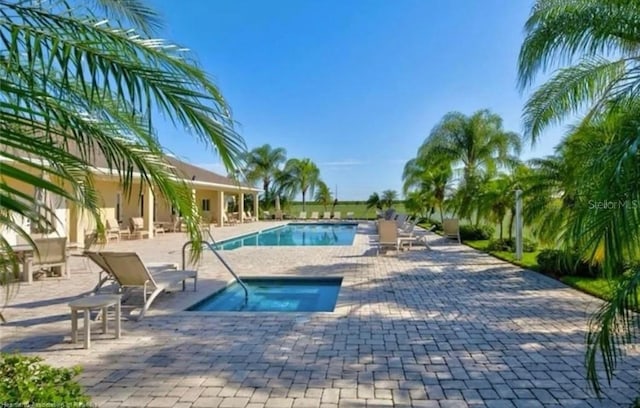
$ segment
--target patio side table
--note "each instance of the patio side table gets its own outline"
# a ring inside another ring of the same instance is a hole
[[[71,342],[77,343],[78,325],[78,311],[81,310],[84,314],[84,349],[90,349],[90,311],[93,309],[102,309],[102,332],[107,333],[107,314],[108,308],[113,306],[115,309],[115,339],[121,338],[121,295],[96,295],[94,296],[89,296],[69,302],[69,306],[71,310],[72,327]]]

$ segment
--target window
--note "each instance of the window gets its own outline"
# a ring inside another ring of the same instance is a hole
[[[205,211],[210,211],[210,199],[202,199],[202,210]]]

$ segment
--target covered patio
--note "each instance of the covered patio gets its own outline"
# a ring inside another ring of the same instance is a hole
[[[131,218],[142,218],[142,224],[139,236],[152,239],[156,236],[160,227],[173,230],[179,230],[180,224],[177,212],[170,204],[155,195],[151,188],[141,185],[141,175],[133,172],[133,185],[129,194],[123,191],[118,176],[109,171],[104,157],[96,153],[94,165],[94,181],[96,190],[100,192],[102,222],[106,224],[111,219],[122,230],[129,228]],[[254,215],[258,215],[259,207],[258,194],[261,190],[170,156],[166,156],[166,161],[175,168],[177,174],[191,189],[193,206],[201,216],[203,224],[215,227],[220,227],[230,224],[225,222],[232,214],[226,215],[230,200],[236,203],[235,219],[239,224],[245,221],[245,214],[248,210]],[[96,230],[95,220],[75,205],[59,198],[53,200],[56,217],[55,230],[47,233],[45,237],[67,237],[67,244],[71,247],[84,247],[86,238]],[[36,194],[32,187],[7,178],[7,183],[18,190],[30,195]],[[24,244],[16,233],[8,230],[2,230],[1,234],[12,245]],[[252,208],[245,208],[245,199],[249,195]],[[29,231],[29,220],[23,220],[23,227]],[[174,225],[178,228],[165,228]]]

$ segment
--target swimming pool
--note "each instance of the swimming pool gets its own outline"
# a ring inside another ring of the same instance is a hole
[[[208,297],[187,309],[189,311],[263,311],[292,312],[333,311],[336,303],[341,284],[342,278],[252,278],[248,277],[242,279],[248,289],[249,294],[247,302],[244,291],[236,281],[224,289]]]
[[[355,235],[357,227],[357,223],[291,223],[283,226],[274,228],[228,240],[219,242],[216,247],[218,249],[231,250],[245,246],[331,246],[352,245]]]

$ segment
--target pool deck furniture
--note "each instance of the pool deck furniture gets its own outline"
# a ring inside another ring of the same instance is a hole
[[[306,211],[301,211],[299,214],[298,220],[299,220],[303,221],[307,219],[307,215]]]
[[[106,220],[106,236],[107,242],[114,237],[118,243],[123,237],[130,238],[130,228],[121,228],[119,223],[115,218],[111,218]]]
[[[333,220],[340,221],[341,219],[341,212],[339,211],[335,211],[333,215]]]
[[[118,339],[121,337],[121,296],[117,294],[112,295],[104,295],[88,296],[69,302],[68,305],[71,310],[71,343],[77,343],[78,327],[78,311],[82,311],[84,320],[83,335],[84,333],[84,348],[89,350],[91,343],[91,325],[90,314],[92,309],[101,309],[102,313],[102,334],[107,333],[108,311],[108,307],[114,307],[115,311],[115,338]]]
[[[68,252],[66,244],[67,237],[57,237],[55,238],[37,238],[33,239],[35,248],[28,244],[15,245],[11,247],[18,259],[22,264],[22,281],[31,284],[33,281],[33,272],[37,269],[50,269],[58,271],[61,277],[70,278],[70,272],[67,266]]]
[[[459,219],[444,219],[442,224],[443,230],[443,237],[448,238],[455,238],[461,245],[461,239],[459,229]]]
[[[404,228],[406,221],[407,223],[408,217],[406,214],[398,213],[400,214],[396,214],[395,219],[397,227],[397,228],[401,229]]]
[[[346,213],[346,219],[348,220],[352,220],[356,219],[354,217],[354,212],[350,212],[352,211]]]
[[[149,231],[146,230],[144,226],[144,221],[143,217],[130,217],[130,228],[132,237],[140,237],[142,240],[145,236],[149,239]]]
[[[194,279],[194,291],[197,291],[197,279],[198,275],[197,270],[178,270],[174,269],[160,270],[153,273],[145,265],[136,252],[98,252],[108,270],[113,276],[122,289],[142,289],[144,305],[142,309],[138,315],[137,320],[141,320],[157,296],[164,291],[168,291],[178,284],[182,283],[182,291],[186,291],[186,279]]]
[[[83,253],[84,258],[90,260],[100,268],[98,279],[98,282],[92,291],[94,293],[98,293],[107,281],[112,281],[118,284],[117,278],[113,274],[101,255],[97,252],[85,251]],[[149,262],[151,263],[143,263],[151,273],[169,270],[178,270],[178,264],[169,262]]]
[[[383,248],[393,247],[397,252],[400,248],[400,242],[397,229],[396,224],[394,220],[380,220],[378,224],[378,232],[379,238],[377,248],[377,256]]]
[[[154,235],[163,234],[165,233],[165,229],[163,224],[158,222],[155,222],[154,225]]]
[[[329,211],[325,211],[322,218],[323,220],[327,220],[331,219],[331,212]]]
[[[230,216],[225,212],[223,212],[223,225],[235,225],[239,223],[239,221],[237,218]]]
[[[418,242],[418,237],[414,236],[399,236],[397,239],[397,248],[400,249],[406,244],[408,244],[409,249],[411,249],[413,244],[414,243]]]
[[[28,281],[28,277],[31,273],[31,265],[28,260],[33,256],[33,247],[27,244],[11,245],[11,249],[14,253],[22,265],[22,274],[21,276],[23,281]]]

